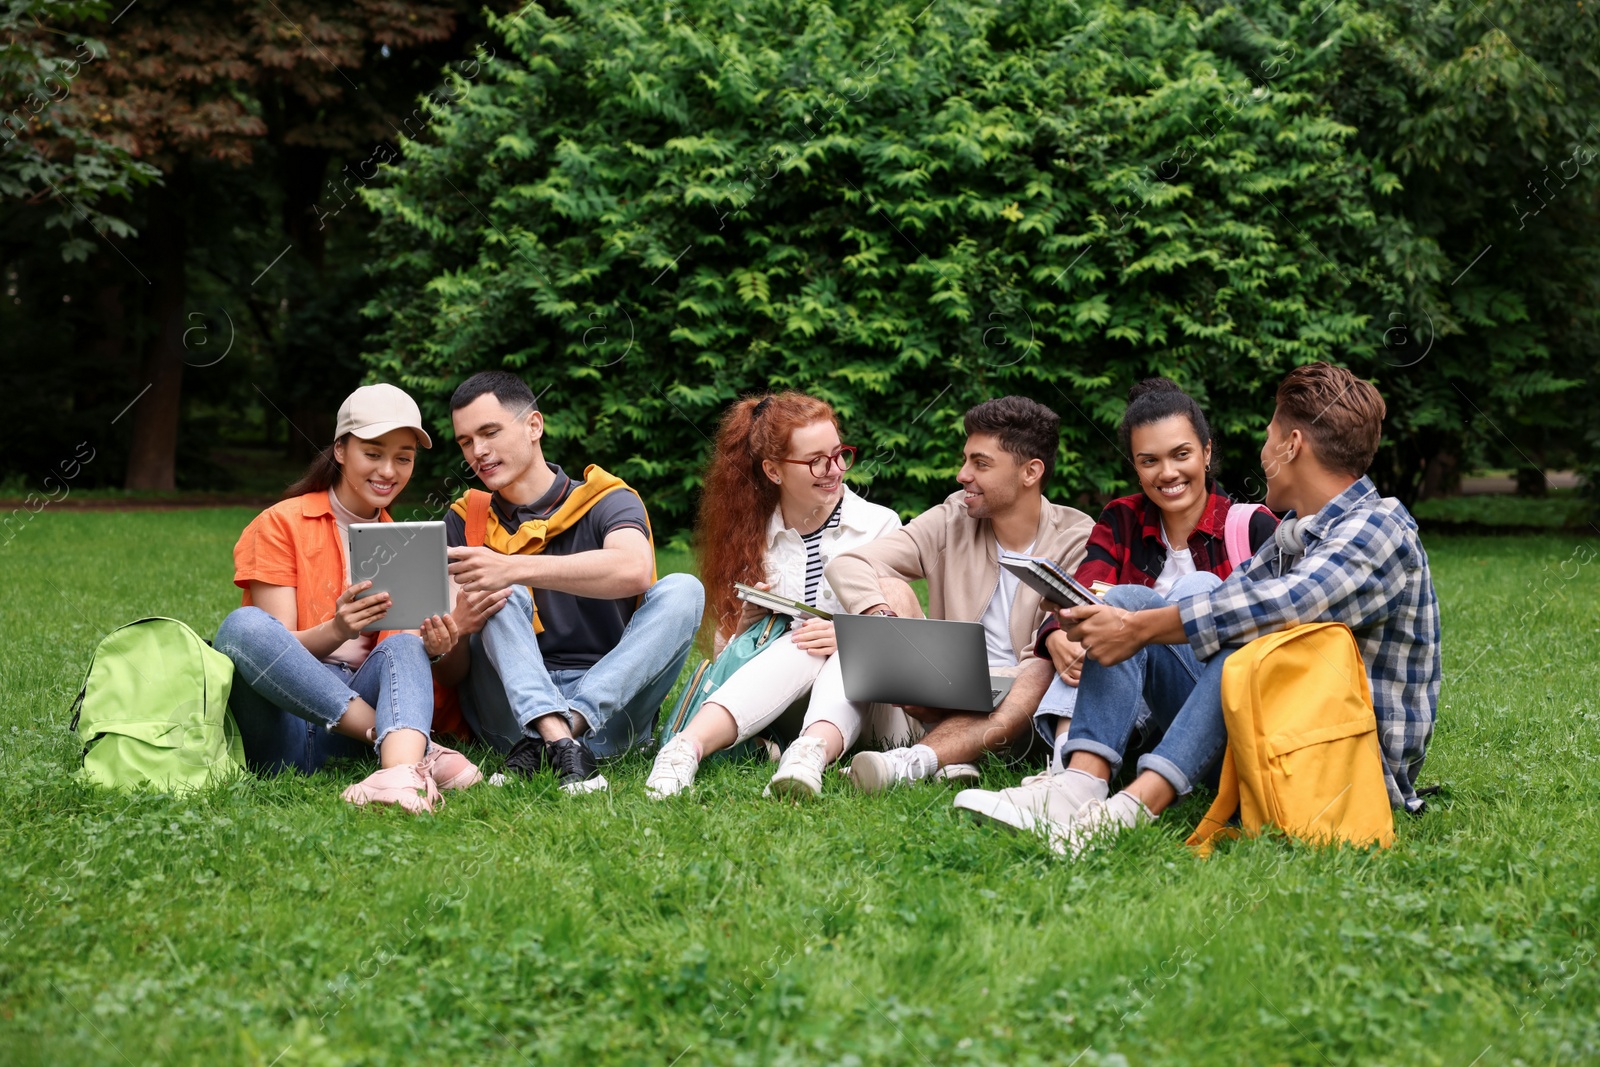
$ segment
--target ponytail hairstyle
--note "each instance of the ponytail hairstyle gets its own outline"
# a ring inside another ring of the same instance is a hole
[[[765,580],[766,530],[774,509],[778,506],[780,491],[762,468],[762,459],[777,461],[786,457],[793,430],[824,420],[838,424],[833,408],[823,400],[788,390],[779,394],[740,399],[728,409],[720,424],[711,458],[704,472],[695,537],[700,576],[707,591],[705,622],[715,630],[731,634],[741,615],[742,603],[737,598],[734,582],[752,584]]]
[[[1125,456],[1131,456],[1131,434],[1134,429],[1176,416],[1183,416],[1190,421],[1202,450],[1212,444],[1211,430],[1200,405],[1174,382],[1164,377],[1145,378],[1129,390],[1129,402],[1118,428],[1119,443]],[[1212,481],[1208,463],[1207,481],[1208,489]]]
[[[342,442],[347,445],[352,436],[347,432],[317,454],[301,477],[287,488],[280,499],[289,499],[312,493],[327,491],[338,483],[342,476],[342,466],[335,457],[335,447]]]

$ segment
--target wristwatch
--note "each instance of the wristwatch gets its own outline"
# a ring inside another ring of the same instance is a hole
[[[445,652],[438,655],[430,657],[429,661],[430,665],[436,665],[443,661],[449,653]]]
[[[871,613],[870,615],[892,617],[899,617],[898,614],[891,609],[886,607]]]

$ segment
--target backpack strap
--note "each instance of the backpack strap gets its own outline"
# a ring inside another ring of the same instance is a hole
[[[1225,524],[1225,544],[1227,556],[1232,568],[1237,568],[1253,556],[1250,544],[1249,529],[1250,522],[1258,510],[1263,510],[1260,505],[1244,502],[1231,504]]]
[[[466,493],[465,519],[465,536],[468,547],[482,547],[486,538],[490,508],[491,494],[482,490],[470,489]]]
[[[1218,838],[1237,836],[1237,832],[1229,828],[1228,823],[1238,811],[1240,800],[1239,781],[1231,745],[1225,751],[1215,799],[1187,841],[1187,845],[1194,848],[1202,858],[1209,856]]]

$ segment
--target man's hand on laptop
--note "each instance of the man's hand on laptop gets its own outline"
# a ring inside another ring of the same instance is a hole
[[[499,553],[487,547],[452,547],[447,550],[449,573],[459,587],[477,593],[505,590],[518,582],[518,556]]]
[[[954,713],[941,709],[934,709],[919,705],[898,705],[907,716],[921,723],[928,724],[935,724],[942,721],[949,715]]]

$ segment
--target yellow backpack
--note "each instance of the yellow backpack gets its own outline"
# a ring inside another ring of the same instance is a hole
[[[1231,655],[1223,669],[1222,700],[1228,743],[1216,799],[1187,843],[1208,855],[1219,835],[1236,835],[1226,825],[1237,811],[1244,835],[1254,836],[1269,825],[1312,843],[1393,844],[1393,816],[1387,792],[1368,677],[1352,632],[1338,622],[1300,625],[1254,640]]]

